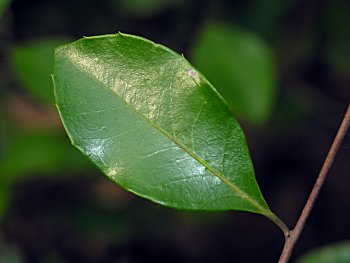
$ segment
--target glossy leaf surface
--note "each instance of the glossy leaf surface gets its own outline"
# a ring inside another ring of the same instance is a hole
[[[250,211],[266,215],[272,214],[259,191],[243,132],[224,101],[208,81],[181,56],[165,47],[139,37],[120,34],[85,38],[56,49],[56,61],[53,79],[55,86],[56,103],[67,132],[75,146],[85,154],[113,181],[132,192],[161,204],[181,209],[224,210],[234,209]]]
[[[275,96],[276,76],[274,60],[271,50],[260,38],[252,33],[241,30],[231,27],[218,24],[208,24],[203,29],[196,43],[192,49],[192,55],[193,63],[213,84],[227,101],[230,107],[234,113],[251,122],[259,124],[265,122],[269,117]]]

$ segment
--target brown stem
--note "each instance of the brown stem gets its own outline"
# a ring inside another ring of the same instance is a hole
[[[349,104],[346,112],[340,127],[335,138],[326,158],[318,177],[310,195],[297,222],[295,227],[289,234],[286,238],[284,247],[279,260],[279,263],[287,263],[291,255],[295,245],[305,225],[305,223],[311,211],[317,197],[322,186],[324,182],[328,172],[333,162],[334,158],[345,135],[350,123],[350,104]]]
[[[270,215],[266,215],[269,219],[273,221],[283,232],[286,239],[287,239],[288,236],[289,238],[290,232],[290,231],[286,224],[279,218],[274,214],[272,212]]]

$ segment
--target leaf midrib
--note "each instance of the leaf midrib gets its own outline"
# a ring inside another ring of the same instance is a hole
[[[75,61],[71,59],[69,55],[65,57],[79,70],[80,70],[86,74],[90,77],[92,77],[99,83],[108,90],[115,94],[123,101],[125,105],[139,116],[144,120],[151,126],[157,130],[158,130],[169,139],[173,142],[180,148],[187,153],[207,169],[215,176],[219,178],[223,182],[234,191],[237,192],[240,197],[245,199],[258,209],[262,214],[267,215],[271,214],[271,211],[269,209],[262,206],[249,195],[238,187],[237,185],[230,181],[223,175],[204,161],[203,159],[185,145],[178,141],[176,137],[173,136],[165,130],[152,122],[141,113],[135,109],[119,94],[115,90],[111,89],[101,80],[92,74],[89,74],[84,67],[81,67],[79,63],[75,63]]]

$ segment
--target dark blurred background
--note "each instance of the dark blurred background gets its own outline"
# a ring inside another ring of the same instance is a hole
[[[52,71],[54,47],[85,36],[121,32],[140,35],[167,46],[184,55],[212,82],[226,99],[239,120],[246,134],[259,185],[272,210],[291,227],[295,224],[337,130],[350,98],[350,1],[303,0],[201,0],[84,0],[0,0],[0,85],[1,89],[0,136],[0,262],[131,262],[276,262],[283,245],[283,235],[273,223],[259,215],[235,211],[218,213],[191,212],[171,210],[134,196],[112,183],[91,165],[70,143],[62,128],[55,109],[50,76]],[[350,136],[347,135],[342,145],[306,227],[292,257],[292,262],[311,248],[350,239],[350,198],[349,194],[350,172]]]

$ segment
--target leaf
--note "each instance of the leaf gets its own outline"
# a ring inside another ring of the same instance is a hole
[[[309,252],[300,258],[297,262],[298,263],[346,263],[350,262],[350,241],[346,241],[344,242],[338,243],[315,249]]]
[[[50,77],[53,67],[53,60],[54,48],[58,45],[65,43],[68,40],[58,39],[48,39],[44,40],[38,40],[23,44],[14,47],[11,53],[11,63],[18,80],[27,91],[42,103],[53,104],[54,100],[54,96],[52,90],[52,82]]]
[[[56,49],[56,63],[53,77],[57,107],[67,132],[73,144],[86,155],[112,180],[126,189],[160,204],[180,209],[223,210],[233,209],[249,211],[266,215],[271,213],[259,190],[243,132],[223,100],[209,82],[180,55],[165,47],[140,37],[118,33],[120,34],[85,38]]]
[[[194,65],[211,81],[225,99],[234,113],[239,115],[249,121],[258,124],[265,122],[269,117],[275,99],[276,79],[276,75],[275,62],[270,48],[257,36],[252,33],[222,25],[216,24],[208,24],[203,29],[192,50],[192,57]]]
[[[13,184],[29,176],[38,175],[58,175],[61,177],[66,174],[70,175],[75,172],[80,171],[87,171],[92,168],[88,161],[72,149],[61,132],[47,131],[32,131],[16,132],[12,131],[11,134],[6,136],[6,143],[3,149],[4,153],[0,160],[0,221],[1,221],[11,199],[12,194]]]
[[[6,147],[4,147],[4,157],[0,159],[0,169],[1,177],[0,181],[7,178],[12,181],[19,177],[34,173],[45,174],[53,174],[61,172],[70,173],[82,170],[85,170],[90,167],[88,162],[82,156],[71,150],[69,143],[65,139],[60,132],[50,131],[26,131],[24,132],[14,132],[6,138],[7,140]]]

